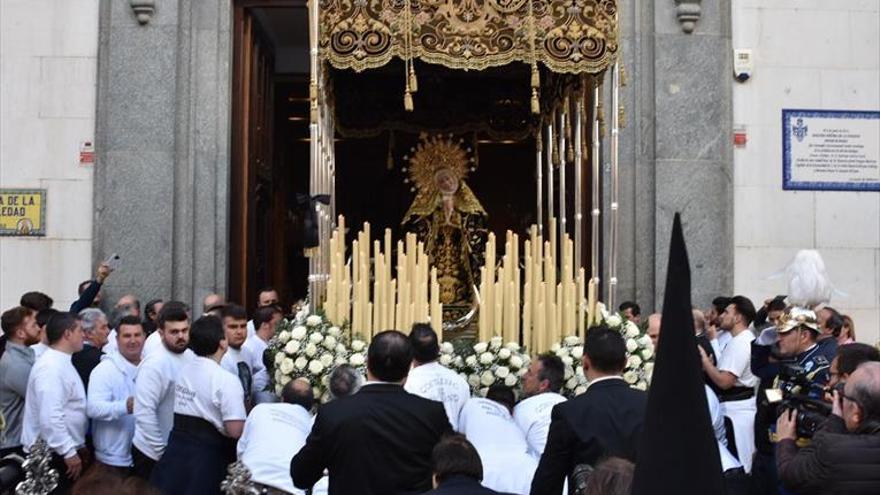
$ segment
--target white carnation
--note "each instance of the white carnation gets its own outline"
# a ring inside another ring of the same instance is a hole
[[[488,347],[488,344],[484,342],[480,342],[476,344],[475,344],[473,348],[476,353],[481,354],[487,351]]]
[[[280,370],[283,375],[288,375],[293,371],[294,367],[294,361],[289,358],[283,358],[280,364]]]
[[[573,369],[570,367],[565,367],[564,372],[564,379],[566,379],[566,380],[572,377],[573,377],[574,373]]]
[[[443,342],[440,347],[441,348],[441,352],[447,354],[452,354],[454,351],[454,347],[452,343],[448,342]]]
[[[494,361],[495,357],[492,353],[488,352],[485,352],[480,355],[479,360],[481,364],[488,365],[492,363]]]
[[[482,373],[480,377],[480,384],[487,387],[492,386],[495,382],[495,376],[491,371],[487,370]]]
[[[320,361],[323,366],[325,367],[329,367],[333,364],[334,360],[333,355],[329,354],[330,353],[325,353],[320,357]]]
[[[341,333],[341,329],[340,328],[336,326],[331,326],[327,331],[328,335],[332,336],[336,338],[340,337]]]
[[[586,386],[581,385],[581,386],[576,387],[574,391],[575,396],[583,394],[586,390],[587,389]]]
[[[335,352],[338,354],[344,354],[346,353],[346,349],[344,344],[338,343],[337,344],[335,347]]]
[[[572,357],[568,356],[565,356],[561,358],[561,359],[564,364],[569,367],[573,366],[573,364],[574,362]]]
[[[579,336],[573,335],[569,336],[564,339],[564,343],[569,346],[575,346],[581,344]]]
[[[356,353],[351,355],[349,359],[349,363],[353,366],[361,366],[365,363],[365,359],[362,353]]]
[[[320,315],[311,315],[306,318],[306,325],[314,327],[319,325],[322,323],[322,319]]]
[[[451,364],[453,360],[451,356],[447,354],[444,354],[440,356],[439,360],[440,364],[447,367]]]
[[[296,326],[290,331],[291,338],[298,340],[302,340],[307,335],[307,329],[303,326]]]
[[[336,346],[337,342],[336,338],[331,335],[329,335],[324,338],[322,344],[325,348],[329,350],[333,350]]]
[[[630,385],[635,384],[638,380],[638,376],[636,372],[632,371],[627,371],[623,376],[624,380]]]
[[[495,371],[495,375],[499,378],[503,379],[510,375],[510,369],[504,366],[499,366]]]
[[[641,351],[642,358],[645,360],[650,360],[653,355],[653,351],[649,346]]]
[[[304,349],[304,353],[309,357],[313,357],[317,352],[317,346],[312,343],[308,343]]]
[[[480,378],[477,374],[473,374],[467,377],[467,381],[469,385],[472,389],[478,387],[480,384]]]
[[[281,363],[285,358],[285,354],[281,352],[279,352],[275,354],[274,361],[275,365],[280,365]]]
[[[301,356],[295,360],[294,363],[296,369],[301,370],[305,369],[305,368],[308,364],[308,360],[305,356]]]
[[[454,366],[458,368],[464,365],[464,359],[460,356],[455,356],[454,360],[453,361]]]
[[[504,380],[504,384],[509,387],[512,387],[516,385],[518,380],[517,381],[517,376],[513,374],[509,374]]]
[[[626,348],[627,352],[633,352],[637,350],[639,346],[635,340],[631,339],[627,339],[626,342]]]
[[[490,345],[491,347],[496,349],[502,346],[503,342],[503,338],[499,336],[495,336],[490,339]]]
[[[637,337],[640,333],[639,329],[637,325],[631,321],[627,321],[625,333],[626,337],[630,338]]]
[[[285,331],[280,332],[278,336],[279,342],[283,343],[287,343],[291,338],[291,334],[290,332],[285,330]]]
[[[465,364],[466,364],[471,367],[475,366],[477,363],[477,357],[474,355],[469,355],[465,360]]]
[[[619,326],[622,322],[622,320],[619,315],[615,314],[611,315],[609,315],[605,320],[606,325],[610,327],[615,327]]]
[[[558,343],[555,343],[551,345],[550,350],[551,352],[556,353],[561,347],[562,346]]]
[[[574,377],[570,377],[566,382],[565,387],[570,390],[575,389],[578,385],[578,380]]]
[[[637,368],[642,364],[642,360],[637,354],[634,354],[630,355],[627,361],[627,368]]]
[[[555,352],[557,356],[561,358],[564,357],[569,356],[569,349],[564,347],[562,347],[555,351]]]
[[[581,346],[576,346],[578,347],[574,347],[571,351],[571,355],[574,359],[578,359],[579,360],[582,358],[583,354],[583,347]]]
[[[347,359],[344,355],[337,355],[333,363],[337,366],[345,364],[347,364],[348,360]]]
[[[318,360],[311,360],[308,365],[309,372],[310,372],[314,375],[319,375],[324,369],[324,365]]]
[[[510,358],[512,354],[510,350],[506,348],[502,348],[498,353],[498,357],[504,360],[506,360]]]
[[[574,368],[575,375],[579,377],[580,378],[584,378],[585,376],[583,369],[581,366],[578,366]]]
[[[279,382],[282,386],[282,387],[288,383],[292,380],[291,376],[287,375],[284,376],[283,375],[279,381]]]
[[[360,352],[366,347],[366,343],[364,341],[360,340],[353,340],[351,344],[351,349],[355,352]]]
[[[324,339],[324,336],[318,332],[313,332],[309,337],[309,341],[312,343],[317,344],[321,343]]]
[[[638,338],[638,342],[641,347],[645,347],[653,345],[652,344],[651,340],[649,335],[645,334],[646,335],[643,335]]]
[[[300,348],[300,342],[297,340],[290,340],[285,346],[284,350],[286,354],[292,355],[296,354]]]
[[[514,352],[519,352],[521,348],[521,346],[516,342],[509,342],[504,346],[508,349]]]
[[[523,367],[523,358],[518,355],[514,355],[510,358],[509,363],[509,364],[512,368],[516,369],[519,369]]]

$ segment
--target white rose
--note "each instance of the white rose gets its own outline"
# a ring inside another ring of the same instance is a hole
[[[477,354],[481,354],[485,352],[488,348],[488,344],[484,342],[480,342],[476,344],[473,346],[474,350]]]
[[[583,354],[583,347],[581,346],[577,346],[579,347],[574,347],[571,351],[571,356],[575,359],[579,360],[582,358]]]
[[[339,327],[333,326],[327,330],[328,335],[332,336],[336,338],[340,337],[341,333],[341,329]]]
[[[626,337],[630,338],[637,337],[640,333],[639,329],[637,325],[631,321],[627,321],[625,333]]]
[[[605,320],[605,324],[610,327],[615,327],[619,326],[622,322],[622,320],[619,315],[616,314],[608,316]]]
[[[439,360],[440,364],[447,367],[451,364],[453,360],[451,356],[447,354],[444,354],[440,356]]]
[[[349,363],[353,366],[361,366],[365,363],[365,359],[362,353],[354,353],[349,359]]]
[[[324,365],[318,360],[313,360],[309,362],[308,367],[309,371],[314,375],[319,375],[324,369]]]
[[[642,350],[641,354],[643,359],[646,360],[650,360],[653,355],[653,350],[650,348],[646,348]]]
[[[523,364],[523,360],[520,356],[516,355],[514,355],[509,359],[509,364],[512,368],[517,369],[518,369],[522,368]]]
[[[289,358],[283,358],[280,364],[280,370],[283,375],[288,375],[293,371],[294,367],[294,361]]]
[[[443,342],[440,347],[442,352],[446,354],[452,354],[454,351],[454,347],[452,343],[448,342]]]
[[[290,382],[293,379],[289,376],[285,375],[286,376],[282,376],[279,382],[279,383],[283,386]]]
[[[291,330],[290,334],[293,339],[301,340],[305,337],[307,333],[307,329],[303,326],[296,326]]]
[[[632,371],[627,371],[623,376],[624,380],[629,384],[635,384],[638,380],[638,376],[636,372]]]
[[[305,369],[305,368],[308,364],[308,359],[303,356],[301,356],[295,360],[294,363],[296,369],[301,370]]]
[[[569,367],[573,366],[573,358],[569,356],[565,356],[561,358],[561,359],[565,365]]]
[[[562,347],[555,351],[555,352],[557,356],[561,358],[564,357],[569,356],[569,351],[566,347]]]
[[[304,349],[304,353],[309,357],[313,357],[317,352],[317,346],[312,343],[308,343]]]
[[[649,335],[645,334],[638,338],[638,342],[641,347],[645,347],[652,346],[652,343]]]
[[[487,370],[488,371],[484,371],[480,377],[480,384],[487,387],[492,386],[495,382],[495,377],[491,371]]]
[[[475,366],[477,363],[477,357],[474,355],[469,355],[465,360],[465,364],[466,364],[471,367]]]
[[[309,337],[309,341],[312,343],[317,344],[321,343],[324,339],[323,335],[317,332],[313,332]]]
[[[495,371],[495,375],[499,378],[503,379],[510,375],[510,369],[504,366],[499,366]]]
[[[320,358],[320,363],[325,367],[329,367],[333,364],[334,360],[334,356],[328,353],[324,353]]]
[[[290,340],[285,346],[284,350],[286,354],[292,355],[296,354],[300,348],[300,342],[297,340]]]
[[[290,332],[285,330],[279,333],[278,338],[281,343],[287,343],[291,338],[291,334]]]
[[[634,355],[630,355],[627,361],[627,368],[637,368],[642,364],[642,360],[641,359],[637,354],[632,354]]]
[[[489,352],[485,352],[480,355],[479,359],[480,363],[486,365],[491,364],[494,360],[495,356],[491,353]]]
[[[509,374],[504,380],[504,384],[509,387],[514,387],[517,383],[517,376],[513,374]]]
[[[280,365],[281,363],[285,358],[285,354],[281,352],[279,352],[275,354],[274,361],[275,365]]]
[[[573,336],[569,336],[564,339],[565,344],[569,346],[576,346],[580,344],[581,344],[580,339],[578,336],[572,335]]]
[[[564,379],[568,379],[574,376],[574,372],[572,368],[570,367],[565,367],[564,372]]]
[[[306,318],[306,325],[314,327],[319,325],[322,323],[322,319],[320,315],[311,315]]]
[[[598,311],[602,316],[603,321],[608,319],[609,314],[606,307],[604,303],[600,302],[597,302],[596,305]]]
[[[351,346],[352,350],[356,352],[360,352],[366,347],[366,343],[364,341],[360,340],[356,340],[352,341]]]
[[[334,363],[337,366],[344,364],[347,364],[348,360],[347,359],[344,355],[339,355],[335,358]]]
[[[469,385],[472,389],[477,388],[480,384],[480,378],[478,375],[474,374],[469,376],[468,375],[467,381]]]
[[[633,352],[637,350],[639,346],[638,345],[636,341],[632,339],[627,339],[626,342],[626,348],[627,352]]]
[[[514,352],[519,352],[521,348],[519,344],[515,342],[509,342],[504,346],[508,349]]]
[[[313,387],[313,393],[314,397],[323,397],[322,394],[322,393],[319,387]]]
[[[462,367],[464,364],[464,359],[460,356],[455,356],[453,363],[455,367]]]
[[[510,358],[512,354],[510,350],[506,348],[502,348],[498,353],[498,357],[504,360],[506,360]]]
[[[503,338],[499,336],[495,336],[490,339],[490,345],[493,349],[497,349],[501,347],[503,343]]]
[[[550,350],[551,352],[556,353],[561,347],[559,343],[555,343],[551,345]]]
[[[529,368],[525,367],[523,368],[522,368],[517,371],[517,375],[520,377],[524,376],[528,371],[528,369]]]
[[[335,352],[338,354],[345,354],[346,352],[346,350],[345,345],[341,344],[342,343],[337,343],[337,345],[335,347]]]
[[[576,387],[574,391],[575,396],[577,396],[583,394],[586,390],[586,386],[581,385],[581,386]]]
[[[633,387],[635,388],[643,391],[647,389],[647,385],[646,382],[642,381],[640,381]]]
[[[578,380],[574,377],[570,377],[566,382],[565,387],[570,390],[575,389],[578,385]]]
[[[322,344],[325,348],[329,350],[333,350],[336,346],[337,342],[336,338],[331,335],[329,335],[324,338]]]
[[[654,363],[652,362],[649,362],[645,363],[644,369],[646,373],[652,373],[654,368]]]
[[[583,369],[581,366],[576,366],[578,367],[574,367],[575,373],[575,375],[579,377],[580,378],[585,377]]]

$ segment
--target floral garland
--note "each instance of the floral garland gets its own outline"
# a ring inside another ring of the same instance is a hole
[[[307,314],[302,311],[292,320],[282,320],[268,346],[270,352],[274,354],[272,375],[275,393],[280,395],[282,388],[290,381],[299,378],[307,379],[312,386],[315,397],[326,403],[330,398],[328,386],[330,373],[334,367],[343,364],[348,364],[365,374],[367,344],[363,340],[350,338],[340,327],[334,326],[320,314]]]
[[[440,363],[450,367],[461,375],[468,383],[474,395],[484,396],[491,385],[500,384],[515,388],[519,387],[521,378],[527,371],[531,360],[529,356],[518,343],[512,342],[504,344],[502,338],[495,336],[488,342],[481,342],[471,345],[459,341],[457,348],[446,341],[441,347]]]

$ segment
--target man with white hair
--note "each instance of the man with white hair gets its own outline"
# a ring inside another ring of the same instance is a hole
[[[86,308],[79,313],[78,318],[84,333],[84,341],[82,350],[73,354],[72,359],[73,365],[82,380],[85,390],[88,390],[89,378],[92,371],[99,363],[104,353],[102,349],[108,343],[110,331],[106,315],[98,308]]]
[[[476,397],[468,400],[462,409],[459,421],[460,430],[475,447],[483,463],[483,486],[499,492],[529,495],[533,477],[539,461],[528,452],[529,448],[524,434],[516,424],[511,413],[515,401],[512,389],[503,385],[495,385],[490,387],[485,398]]]

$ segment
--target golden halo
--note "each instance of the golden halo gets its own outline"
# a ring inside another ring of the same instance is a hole
[[[413,183],[415,189],[422,193],[436,189],[436,173],[440,170],[445,169],[449,171],[459,183],[464,179],[472,168],[473,159],[469,156],[470,148],[467,148],[463,139],[456,140],[451,134],[447,136],[422,134],[418,145],[411,150],[412,154],[403,158],[408,161],[408,167],[403,170],[408,174],[405,182]]]

